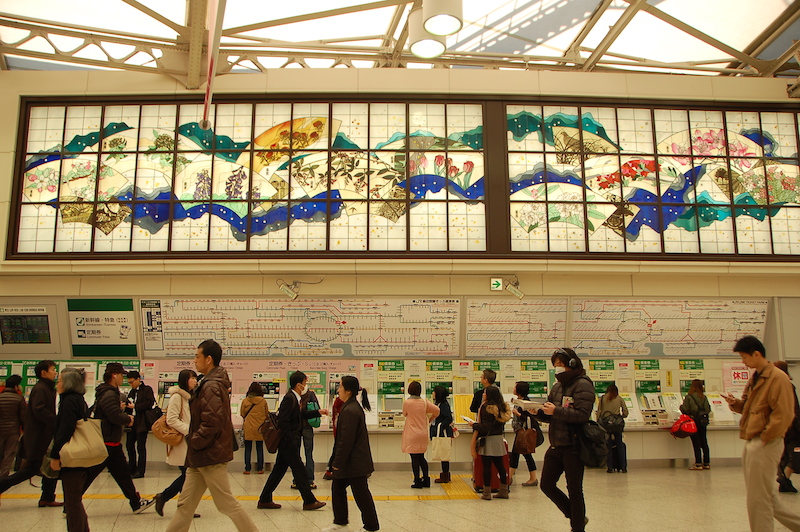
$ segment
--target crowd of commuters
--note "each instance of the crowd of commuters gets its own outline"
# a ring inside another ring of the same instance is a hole
[[[43,477],[39,507],[64,507],[68,532],[87,532],[90,524],[81,498],[98,474],[107,468],[136,514],[154,505],[162,517],[165,503],[180,494],[176,511],[168,525],[167,532],[188,531],[201,498],[208,490],[219,512],[229,517],[238,531],[256,531],[256,525],[231,491],[227,465],[233,459],[234,439],[230,400],[231,383],[227,371],[221,367],[222,347],[208,339],[198,346],[194,361],[197,372],[186,369],[179,373],[177,386],[170,387],[166,423],[184,436],[180,443],[167,447],[167,463],[179,467],[180,475],[152,500],[141,499],[132,480],[144,475],[146,457],[137,424],[153,406],[152,391],[135,371],[126,373],[133,392],[125,400],[118,389],[126,372],[120,363],[109,363],[95,394],[95,406],[87,407],[84,370],[68,367],[58,376],[54,361],[44,360],[35,367],[38,380],[25,403],[18,375],[7,378],[0,401],[0,493],[37,474],[47,464],[63,482],[64,504],[55,500],[56,479]],[[556,381],[543,405],[529,401],[529,382],[515,383],[516,407],[507,403],[495,382],[496,372],[484,369],[473,403],[477,420],[466,418],[473,431],[471,448],[475,464],[474,480],[485,500],[509,498],[510,486],[522,454],[531,476],[522,486],[537,485],[567,519],[573,532],[582,532],[588,523],[583,491],[584,463],[577,448],[576,431],[588,422],[596,401],[595,389],[574,349],[558,348],[551,356]],[[740,436],[745,442],[742,458],[749,525],[752,531],[774,530],[774,519],[793,531],[800,531],[800,516],[777,497],[776,476],[780,491],[796,492],[789,477],[800,468],[795,448],[800,444],[800,406],[785,363],[770,363],[763,344],[754,336],[744,336],[732,349],[753,372],[741,398],[723,394],[732,411],[741,413]],[[324,478],[330,479],[333,522],[325,531],[346,530],[349,524],[347,487],[361,513],[362,531],[379,531],[378,515],[367,481],[374,469],[364,411],[371,410],[367,394],[355,376],[343,376],[339,384],[332,414],[334,445]],[[326,505],[314,496],[313,468],[301,460],[300,445],[313,449],[313,424],[303,423],[329,414],[307,388],[308,378],[301,370],[290,374],[289,388],[278,409],[277,424],[281,434],[275,463],[256,504],[259,509],[280,509],[272,495],[289,468],[303,499],[303,510],[318,510]],[[456,437],[447,388],[435,386],[431,401],[423,397],[421,384],[415,380],[408,385],[409,398],[403,403],[404,426],[401,450],[411,456],[414,488],[430,487],[429,467],[424,455],[431,439]],[[64,467],[60,454],[81,422],[91,416],[99,420],[108,458],[93,467]],[[692,437],[695,459],[691,471],[711,468],[706,430],[712,411],[701,380],[693,380],[680,410],[694,420],[698,430]],[[253,382],[240,410],[245,426],[245,473],[251,472],[252,441],[258,442],[256,472],[263,472],[264,459],[260,427],[270,414],[260,385]],[[539,481],[535,461],[530,453],[509,453],[503,434],[506,422],[512,420],[515,431],[538,427],[538,421],[549,423],[549,441]],[[600,400],[596,418],[627,417],[629,411],[613,383]],[[625,464],[622,436],[622,427],[609,433],[608,464]],[[16,474],[8,474],[18,443],[26,459]],[[450,483],[449,461],[441,458],[442,471],[435,482]],[[122,451],[121,438],[126,427],[132,428],[128,436],[129,462]],[[567,493],[557,484],[564,475]],[[492,490],[494,474],[500,485]],[[56,393],[59,397],[58,415],[55,407]],[[609,472],[621,469],[609,465]]]

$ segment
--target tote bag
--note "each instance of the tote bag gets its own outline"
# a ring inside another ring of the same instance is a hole
[[[433,461],[446,462],[450,462],[451,450],[451,438],[446,436],[444,432],[444,425],[440,424],[437,436],[433,437],[429,445],[429,459]]]
[[[60,452],[61,463],[66,467],[89,467],[97,465],[106,460],[108,453],[102,435],[100,419],[79,419],[72,437],[62,448]]]

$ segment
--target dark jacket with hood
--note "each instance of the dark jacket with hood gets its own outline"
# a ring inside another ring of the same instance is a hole
[[[230,462],[233,458],[233,431],[231,413],[229,389],[231,384],[226,370],[220,367],[216,367],[207,373],[195,390],[192,398],[189,403],[191,416],[186,463],[186,467],[203,467]]]
[[[116,386],[106,383],[96,386],[95,395],[94,418],[101,419],[101,427],[104,440],[107,444],[111,443],[116,444],[120,444],[124,429],[130,422],[131,417],[122,410],[120,390]]]
[[[152,387],[146,385],[142,382],[135,391],[134,416],[134,424],[131,431],[135,433],[147,432],[151,429],[147,419],[146,412],[154,407],[156,402],[154,393]],[[134,392],[129,393],[129,400]],[[128,413],[134,413],[129,409],[127,409]]]
[[[0,437],[9,437],[14,436],[19,437],[24,426],[24,422],[26,417],[27,407],[24,397],[13,388],[7,388],[0,393]]]
[[[365,420],[364,410],[354,396],[344,403],[337,419],[337,434],[335,440],[332,459],[333,478],[337,479],[367,477],[374,471],[374,467]]]
[[[573,428],[589,421],[596,398],[594,386],[591,380],[586,376],[584,368],[575,368],[556,375],[557,381],[548,397],[548,401],[556,405],[553,414],[548,416],[540,411],[535,417],[539,420],[549,423],[549,439],[551,447],[562,447],[574,445],[573,436]],[[565,398],[569,398],[569,405],[565,406]]]
[[[26,458],[32,462],[40,461],[45,455],[48,446],[53,437],[56,420],[56,393],[54,381],[44,378],[39,378],[38,382],[33,386],[29,399],[25,427],[25,433],[23,437],[25,454]]]

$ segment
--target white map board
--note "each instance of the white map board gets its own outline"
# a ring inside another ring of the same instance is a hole
[[[549,356],[556,349],[563,346],[566,341],[568,298],[537,299],[527,298],[523,300],[509,299],[490,299],[476,298],[467,301],[465,341],[467,358],[474,357],[514,357],[534,355]]]
[[[647,300],[597,298],[573,298],[572,303],[570,338],[577,351],[596,356],[705,356],[724,355],[730,357],[732,347],[737,339],[745,335],[754,335],[763,339],[767,315],[768,300],[681,299]]]
[[[199,343],[205,339],[214,338],[226,349],[226,357],[369,357],[374,358],[421,357],[454,357],[459,355],[460,299],[447,299],[375,298],[327,299],[264,299],[258,298],[170,299],[142,298],[139,303],[142,319],[145,356],[193,356]]]

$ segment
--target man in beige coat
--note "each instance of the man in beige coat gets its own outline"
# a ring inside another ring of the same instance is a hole
[[[755,336],[745,336],[737,341],[733,349],[741,358],[743,363],[754,371],[741,399],[737,399],[731,394],[724,396],[731,410],[742,414],[740,425],[740,438],[746,441],[742,458],[745,481],[746,499],[750,528],[754,532],[768,532],[774,530],[774,518],[792,531],[800,532],[800,515],[788,509],[778,497],[774,478],[783,449],[783,436],[794,418],[794,402],[792,385],[787,375],[765,358],[765,347]]]

